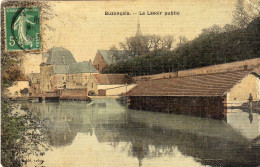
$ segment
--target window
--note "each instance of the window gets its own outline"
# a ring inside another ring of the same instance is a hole
[[[62,81],[63,80],[66,78],[62,77]]]
[[[87,79],[87,76],[85,76],[85,79]]]

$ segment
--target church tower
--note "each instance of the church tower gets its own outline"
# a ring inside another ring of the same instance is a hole
[[[138,17],[137,30],[135,37],[142,36],[142,34],[139,21],[139,17]]]

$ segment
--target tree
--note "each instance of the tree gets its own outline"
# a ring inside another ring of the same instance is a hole
[[[114,44],[110,49],[111,54],[112,53],[114,61],[115,59],[116,61],[117,63],[121,58],[119,54],[119,52],[117,48],[116,48]]]
[[[214,24],[214,25],[208,28],[206,28],[202,29],[202,33],[199,35],[202,35],[207,34],[205,35],[213,34],[217,34],[222,33],[222,28],[218,25]]]
[[[133,57],[137,56],[138,55],[146,55],[149,51],[150,48],[148,46],[148,36],[136,36],[138,37],[134,37],[126,38],[126,41],[119,44],[120,46],[120,48],[124,50],[128,56]]]
[[[11,101],[7,98],[4,95],[5,90],[14,83],[17,78],[18,71],[8,71],[9,68],[19,63],[22,59],[23,61],[25,54],[30,53],[26,51],[20,52],[5,52],[5,39],[1,38],[1,78],[1,141],[2,145],[1,152],[1,162],[3,166],[17,166],[17,167],[26,165],[29,160],[28,157],[31,155],[41,156],[44,155],[44,151],[49,148],[44,141],[43,135],[44,128],[39,119],[33,116],[31,112],[27,110],[24,114],[14,113],[13,110],[13,105]],[[5,20],[4,8],[9,7],[21,7],[40,6],[42,14],[41,16],[42,26],[42,35],[44,35],[46,31],[53,30],[45,21],[50,19],[55,16],[55,15],[49,2],[45,1],[7,1],[2,3],[1,10],[1,19]],[[3,38],[5,35],[4,26],[4,21],[1,22],[1,34]],[[43,163],[42,162],[39,158],[39,163]]]
[[[179,41],[177,45],[177,47],[179,47],[187,43],[188,41],[188,39],[184,36],[180,35],[182,36],[179,36]]]
[[[128,56],[131,57],[142,56],[146,56],[150,54],[152,52],[164,51],[171,50],[172,47],[175,40],[174,41],[174,36],[170,35],[161,36],[157,35],[147,35],[145,36],[139,36],[127,38],[125,42],[121,42],[120,45],[121,49],[123,49]]]
[[[260,50],[259,45],[259,28],[260,18],[255,18],[252,22],[248,24],[247,28],[238,28],[231,25],[227,25],[222,28],[216,25],[210,27],[203,30],[203,31],[198,37],[188,43],[186,38],[182,36],[179,38],[180,42],[176,46],[180,46],[171,51],[166,47],[167,50],[163,49],[166,45],[162,45],[162,39],[158,36],[150,36],[148,48],[150,46],[149,54],[144,56],[137,56],[122,63],[121,62],[108,67],[106,73],[127,73],[132,76],[161,73],[165,72],[182,70],[195,68],[218,64],[231,62],[259,57]]]
[[[260,0],[247,0],[246,3],[247,1],[247,5],[249,13],[250,21],[260,16]]]
[[[230,32],[238,29],[239,28],[231,24],[227,24],[222,28],[222,32]]]
[[[250,18],[248,14],[245,10],[244,4],[244,0],[237,0],[236,6],[235,7],[235,11],[233,13],[233,21],[232,19],[233,25],[234,25],[240,28],[246,28],[248,23],[250,22]]]

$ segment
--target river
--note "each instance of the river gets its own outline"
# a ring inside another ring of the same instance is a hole
[[[260,147],[259,143],[260,129],[260,115],[254,112],[250,113],[238,109],[230,110],[227,116],[227,120],[214,120],[206,118],[200,118],[188,116],[159,113],[144,111],[131,110],[120,104],[114,98],[96,98],[91,102],[78,102],[72,101],[41,103],[22,103],[19,109],[24,110],[28,110],[41,119],[49,131],[45,136],[48,143],[52,149],[46,152],[43,158],[44,162],[43,166],[50,167],[140,167],[174,167],[219,166],[256,166],[260,165]]]

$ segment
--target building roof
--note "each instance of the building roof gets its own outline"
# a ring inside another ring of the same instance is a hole
[[[50,49],[47,53],[48,53],[48,58],[46,64],[56,64],[54,65],[69,64],[76,63],[76,61],[74,57],[70,51],[62,47],[58,47]]]
[[[113,51],[109,50],[98,50],[98,51],[101,55],[107,64],[109,65],[115,62],[115,60],[113,56]],[[124,51],[120,50],[118,50],[119,55],[125,54],[124,53]]]
[[[95,76],[97,81],[99,85],[105,85],[122,84],[129,84],[133,83],[133,79],[129,76],[125,74],[96,74],[93,76]]]
[[[53,65],[53,73],[56,74],[67,74],[69,70],[67,69],[69,69],[69,65],[61,65],[57,64],[59,65]]]
[[[222,73],[208,74],[189,76],[172,78],[155,80],[145,81],[141,82],[135,87],[125,94],[128,96],[221,96],[226,94],[232,87],[249,74],[252,72],[244,69],[243,71],[225,72]]]
[[[93,67],[91,62],[80,62],[78,63],[74,63],[69,65],[69,70],[67,71],[71,74],[78,73],[98,73],[98,71]]]

